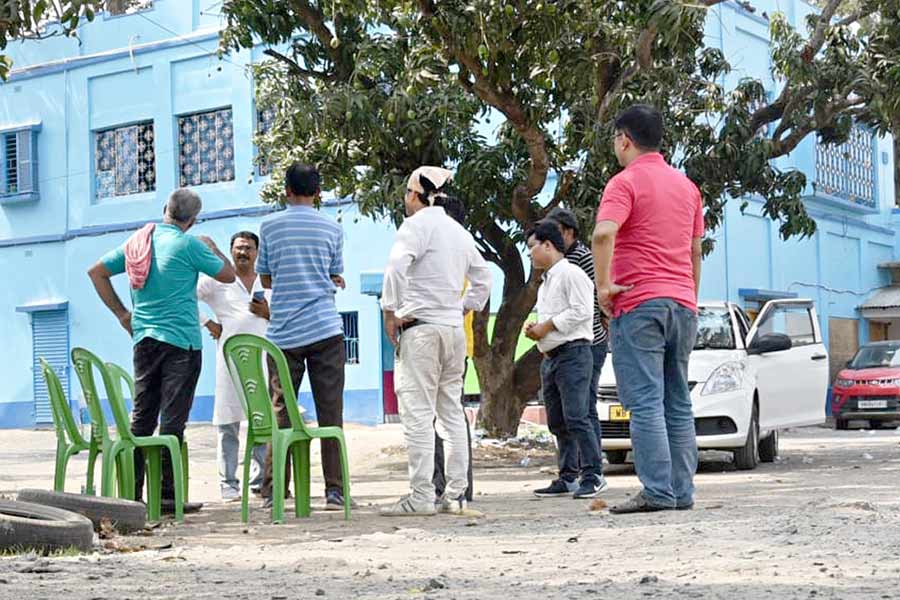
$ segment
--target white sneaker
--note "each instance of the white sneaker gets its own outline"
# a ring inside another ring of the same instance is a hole
[[[440,500],[438,506],[439,512],[447,514],[451,514],[460,515],[464,514],[467,509],[467,501],[464,494],[463,494],[455,498],[448,498],[447,496],[443,496]]]
[[[396,502],[388,506],[381,507],[379,513],[381,516],[394,517],[434,516],[436,512],[434,505],[429,503],[421,504],[414,502],[410,496],[403,496]]]
[[[242,496],[240,491],[234,488],[230,487],[222,487],[221,492],[222,502],[236,502],[241,500]]]

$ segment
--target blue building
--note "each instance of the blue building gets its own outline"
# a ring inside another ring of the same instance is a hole
[[[262,58],[262,48],[232,54],[220,62],[215,55],[221,18],[201,0],[154,0],[134,14],[103,14],[79,27],[79,39],[59,38],[10,45],[15,70],[0,88],[0,270],[6,277],[0,292],[0,333],[9,352],[0,365],[0,427],[29,427],[50,422],[49,405],[35,360],[47,356],[63,377],[73,407],[78,407],[80,391],[68,382],[68,349],[85,345],[105,359],[128,365],[131,357],[131,341],[98,299],[85,273],[87,268],[144,222],[159,218],[168,191],[183,184],[195,187],[205,201],[201,221],[192,233],[211,235],[223,248],[238,229],[257,230],[260,218],[272,210],[259,202],[259,188],[269,178],[265,168],[254,167],[252,133],[266,122],[254,105],[252,83],[245,66]],[[808,174],[807,205],[820,226],[814,238],[781,242],[776,225],[761,215],[761,199],[749,198],[749,208],[742,214],[736,201],[729,205],[724,226],[715,232],[717,250],[705,260],[702,297],[735,301],[752,311],[767,299],[796,295],[815,299],[835,366],[869,338],[900,337],[900,325],[869,296],[890,283],[890,270],[877,268],[898,258],[891,142],[860,128],[843,148],[823,148],[810,137],[790,156],[778,161],[783,168],[796,167]],[[394,234],[393,224],[361,217],[353,204],[331,203],[322,208],[344,224],[347,289],[337,295],[338,308],[344,314],[348,353],[345,419],[370,423],[382,422],[393,413],[389,350],[381,332],[380,312],[373,296]],[[735,68],[730,84],[747,75],[763,78],[773,95],[778,85],[770,77],[767,13],[783,10],[792,22],[799,25],[813,8],[800,0],[757,0],[753,13],[730,1],[709,12],[706,43],[720,46]],[[203,421],[211,418],[214,386],[214,346],[209,339],[191,420]],[[307,382],[300,401],[312,410]],[[124,278],[117,279],[119,295],[128,296]]]

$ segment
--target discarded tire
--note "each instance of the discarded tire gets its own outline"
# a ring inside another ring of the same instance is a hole
[[[86,553],[92,549],[94,532],[90,520],[78,514],[57,508],[24,502],[0,500],[0,549],[53,551],[73,548]]]
[[[92,523],[95,530],[99,531],[102,520],[106,519],[119,533],[127,533],[145,528],[146,508],[142,503],[121,499],[33,489],[23,489],[18,494],[18,500],[71,511],[87,517]]]

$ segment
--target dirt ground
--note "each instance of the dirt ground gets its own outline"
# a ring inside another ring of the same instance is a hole
[[[212,427],[190,427],[192,498],[208,504],[180,526],[167,522],[143,535],[98,541],[98,551],[88,556],[45,558],[26,556],[0,558],[0,599],[262,599],[327,598],[404,599],[557,598],[842,598],[900,598],[900,433],[893,431],[832,431],[815,427],[791,431],[782,436],[782,459],[751,472],[736,472],[725,454],[705,453],[697,481],[696,510],[623,516],[590,510],[590,501],[535,499],[530,491],[549,481],[553,456],[546,444],[529,443],[522,447],[480,443],[476,455],[476,499],[472,506],[485,514],[479,518],[447,516],[390,519],[377,516],[377,505],[389,502],[405,491],[406,466],[400,426],[348,427],[354,497],[360,505],[347,524],[340,514],[321,511],[321,473],[314,453],[314,512],[308,520],[289,517],[284,525],[272,526],[257,499],[251,505],[251,524],[240,523],[239,504],[218,503]],[[0,437],[0,494],[12,494],[23,487],[50,487],[54,442],[48,431],[2,431]],[[610,487],[602,498],[611,505],[640,489],[631,466],[607,468]],[[66,490],[77,492],[84,474],[84,460],[74,459]]]

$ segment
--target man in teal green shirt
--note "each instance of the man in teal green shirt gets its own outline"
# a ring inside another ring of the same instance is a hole
[[[223,283],[233,283],[235,275],[231,264],[208,237],[186,235],[202,208],[200,197],[193,191],[182,188],[173,192],[167,201],[163,222],[153,229],[149,271],[142,287],[131,290],[133,313],[127,310],[113,288],[110,277],[126,272],[126,243],[103,256],[88,272],[99,296],[133,338],[135,388],[131,429],[136,436],[153,435],[158,421],[160,434],[176,435],[181,440],[190,410],[201,367],[202,338],[199,326],[196,290],[199,273],[204,273]],[[163,509],[174,509],[174,492],[169,452],[163,452]],[[136,498],[142,498],[144,462],[138,449],[135,456]],[[185,508],[200,509],[199,505]]]

